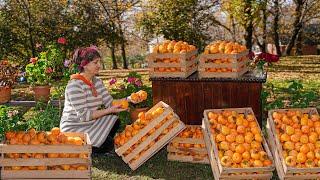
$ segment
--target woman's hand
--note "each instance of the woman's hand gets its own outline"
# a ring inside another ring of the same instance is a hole
[[[119,106],[112,106],[109,108],[108,109],[109,112],[112,113],[118,113],[123,111],[127,111],[127,109],[125,109],[121,108],[121,105],[117,105]]]

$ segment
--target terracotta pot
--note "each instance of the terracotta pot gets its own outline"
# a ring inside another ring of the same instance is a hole
[[[0,87],[0,104],[9,102],[11,98],[11,87]]]
[[[138,119],[138,114],[141,112],[146,112],[150,109],[147,107],[145,108],[141,108],[131,109],[130,112],[131,121],[134,122]]]
[[[50,97],[50,88],[52,87],[48,86],[35,86],[34,88],[33,86],[34,96],[35,101],[40,101],[45,102],[49,101]]]

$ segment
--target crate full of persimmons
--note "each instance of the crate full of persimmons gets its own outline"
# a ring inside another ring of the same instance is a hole
[[[277,172],[280,179],[319,179],[320,175],[320,122],[319,115],[316,108],[305,108],[303,109],[277,109],[269,111],[267,125],[268,141],[274,156]]]
[[[3,144],[0,144],[1,160],[0,158],[1,172],[1,179],[47,179],[51,178],[60,179],[66,179],[70,178],[81,179],[91,179],[91,143],[87,134],[79,133],[68,133],[60,132],[60,128],[54,128],[49,132],[35,131],[35,129],[31,129],[25,132],[21,131],[16,132],[12,131],[5,133],[6,138]]]
[[[116,135],[114,140],[116,149],[115,150],[118,155],[122,157],[123,161],[128,164],[131,169],[134,170],[141,166],[145,162],[166,145],[178,134],[185,128],[184,124],[174,112],[170,106],[161,101],[144,114],[143,112],[139,114],[139,118],[132,125],[127,125],[124,131]]]
[[[147,57],[148,64],[150,71],[149,73],[150,77],[178,77],[185,78],[189,76],[197,70],[198,59],[196,58],[197,54],[197,48],[193,45],[189,45],[187,42],[171,40],[167,40],[162,43],[157,45],[152,49],[152,53],[150,53]]]
[[[204,52],[200,55],[199,60],[199,67],[198,69],[200,78],[226,77],[236,78],[241,76],[248,71],[247,65],[249,61],[248,56],[249,51],[246,48],[246,47],[237,43],[224,41],[216,41],[206,46]]]
[[[167,156],[168,160],[173,161],[186,162],[195,163],[210,164],[209,161],[207,150],[205,146],[205,142],[204,142],[202,129],[200,125],[187,125],[185,129],[176,137],[168,144],[167,149],[168,154]]]
[[[210,109],[204,111],[203,127],[204,131],[204,137],[210,161],[212,171],[215,179],[272,179],[274,168],[273,158],[271,153],[262,133],[253,111],[251,108],[231,108],[229,109]]]

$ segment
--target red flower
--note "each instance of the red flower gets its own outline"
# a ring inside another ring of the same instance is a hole
[[[34,58],[30,58],[30,62],[33,64],[35,64],[37,62],[38,58],[36,57]]]
[[[270,63],[274,62],[278,62],[279,60],[279,56],[267,53],[260,53],[257,58],[257,59],[266,61],[266,62]]]
[[[48,74],[52,73],[53,71],[54,70],[50,67],[46,68],[45,72]]]
[[[60,45],[61,44],[65,45],[67,42],[66,38],[62,37],[60,37],[60,39],[59,37],[57,41]]]

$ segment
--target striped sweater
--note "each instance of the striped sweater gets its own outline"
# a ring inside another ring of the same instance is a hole
[[[60,123],[60,127],[62,132],[81,132],[88,133],[93,146],[100,147],[106,139],[118,117],[114,115],[107,115],[97,119],[92,120],[91,118],[93,111],[98,109],[102,104],[106,107],[110,107],[113,99],[109,94],[102,81],[98,78],[94,77],[92,81],[97,91],[98,95],[97,97],[94,97],[90,88],[82,81],[77,79],[73,79],[69,81],[65,91],[65,99],[64,108],[62,116]]]

